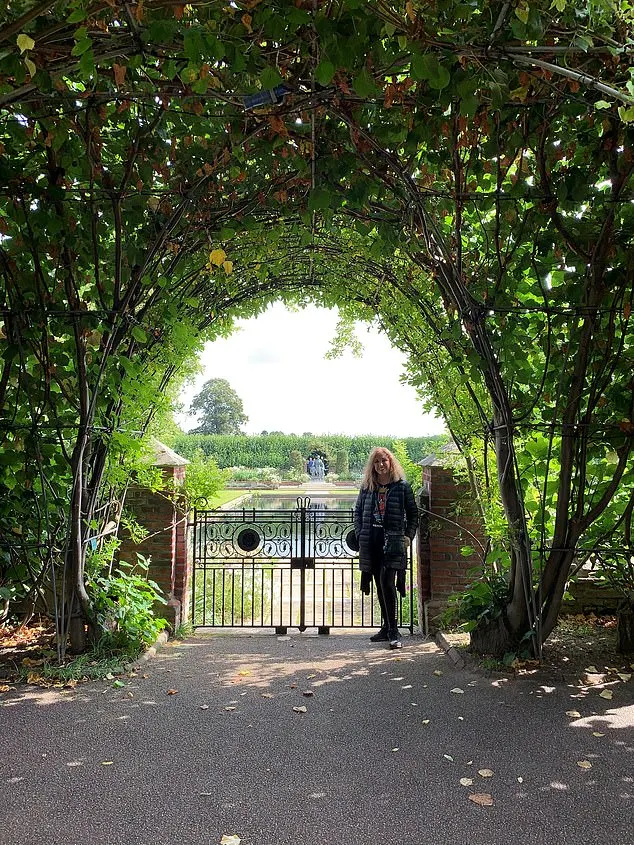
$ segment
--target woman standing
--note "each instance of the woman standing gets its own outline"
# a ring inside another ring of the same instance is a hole
[[[407,549],[416,532],[418,524],[418,510],[410,484],[406,481],[404,471],[396,458],[387,448],[375,447],[370,453],[364,472],[354,511],[355,532],[359,543],[360,569],[362,573],[362,590],[366,584],[369,592],[370,576],[374,579],[382,617],[382,628],[370,638],[372,642],[389,642],[392,649],[401,648],[401,639],[397,624],[397,579],[400,572],[403,579],[407,565]]]

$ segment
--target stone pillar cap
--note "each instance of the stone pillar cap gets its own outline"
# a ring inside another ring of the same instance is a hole
[[[188,465],[190,461],[179,455],[156,438],[152,437],[149,441],[149,445],[151,454],[151,462],[153,466],[162,467],[175,467]]]

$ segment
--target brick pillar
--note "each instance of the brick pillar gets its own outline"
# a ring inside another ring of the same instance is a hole
[[[427,509],[428,531],[419,531],[419,561],[418,584],[421,601],[426,602],[431,629],[435,627],[434,620],[447,608],[447,600],[451,593],[459,591],[474,580],[474,575],[467,575],[469,571],[482,566],[482,549],[486,545],[484,529],[474,506],[472,494],[468,484],[457,482],[451,471],[436,463],[423,465],[423,492],[421,496],[421,511]],[[460,549],[466,546],[474,547],[475,554],[463,556]],[[424,511],[420,520],[425,521]]]
[[[119,558],[134,564],[137,553],[150,558],[148,577],[157,583],[168,601],[168,605],[156,604],[155,615],[165,617],[175,629],[187,619],[191,576],[191,567],[187,547],[187,514],[178,509],[169,495],[169,490],[183,483],[185,476],[187,462],[156,441],[155,465],[160,466],[164,480],[165,494],[153,493],[145,488],[134,486],[129,489],[126,499],[126,505],[137,520],[149,533],[146,539],[139,543],[133,543],[126,532],[119,551]]]

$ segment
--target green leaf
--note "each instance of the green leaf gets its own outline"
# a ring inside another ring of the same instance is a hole
[[[333,63],[327,60],[324,60],[319,63],[315,70],[315,78],[318,83],[323,86],[327,86],[333,79],[335,72],[335,67]]]
[[[16,41],[21,54],[25,52],[33,49],[35,45],[35,41],[29,36],[24,33],[18,35]]]
[[[317,188],[311,192],[308,201],[308,207],[310,211],[314,211],[328,209],[331,205],[331,193],[327,189],[321,188]]]
[[[79,64],[79,68],[83,76],[86,77],[95,73],[95,68],[94,55],[91,48],[82,54]]]
[[[425,80],[429,82],[430,87],[439,90],[445,88],[449,83],[451,78],[448,70],[435,56],[427,54],[415,54],[412,58],[412,76],[417,79]]]
[[[353,85],[354,89],[359,96],[364,98],[374,96],[378,93],[378,88],[373,78],[366,68],[364,68],[353,81]]]
[[[260,75],[260,82],[263,90],[273,89],[282,82],[282,78],[276,68],[269,66],[264,69]]]
[[[131,332],[132,335],[136,341],[142,344],[147,343],[147,335],[145,331],[139,326],[133,326]]]
[[[79,23],[86,19],[87,14],[86,10],[82,8],[78,8],[73,11],[67,18],[67,23]]]

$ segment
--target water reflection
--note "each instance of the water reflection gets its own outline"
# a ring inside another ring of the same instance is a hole
[[[238,509],[273,510],[298,510],[297,496],[270,496],[254,495],[239,502]],[[330,510],[347,510],[353,508],[356,500],[356,495],[349,495],[310,497],[309,510],[323,511]]]

